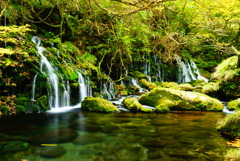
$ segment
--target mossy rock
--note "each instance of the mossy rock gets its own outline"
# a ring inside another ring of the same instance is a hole
[[[135,97],[128,97],[130,98],[125,98],[123,101],[123,103],[126,109],[130,110],[132,112],[153,112],[153,111],[152,109],[144,108],[138,101]]]
[[[139,81],[139,85],[144,88],[152,90],[150,89],[152,89],[156,87],[157,87],[157,85],[146,80],[147,79],[142,79]]]
[[[181,84],[177,86],[173,87],[173,89],[175,89],[185,91],[193,91],[194,89],[194,88],[191,84],[185,83],[187,84]]]
[[[238,99],[230,101],[228,104],[228,109],[231,110],[240,110],[240,98],[238,98]]]
[[[37,99],[37,103],[38,103],[41,109],[41,111],[46,111],[50,109],[47,97],[48,96],[45,95],[41,96],[41,97]]]
[[[110,102],[102,98],[98,97],[86,97],[81,104],[82,107],[81,108],[82,110],[94,112],[116,112],[120,110]]]
[[[162,87],[169,88],[177,87],[179,85],[175,82],[162,82],[161,85]]]
[[[171,110],[182,110],[211,111],[222,111],[223,107],[223,104],[218,100],[210,97],[206,95],[195,92],[181,91],[168,88],[156,87],[158,88],[155,88],[151,91],[147,93],[140,96],[139,101],[142,105],[143,104],[155,107],[161,107],[166,106]]]
[[[217,92],[219,90],[220,86],[219,87],[220,82],[210,82],[206,84],[202,87],[202,93],[207,94],[214,92]]]
[[[224,118],[218,122],[217,130],[221,132],[224,132],[234,136],[240,137],[240,111],[232,114],[229,114]]]
[[[195,87],[199,86],[203,86],[207,84],[204,80],[200,79],[201,80],[195,80],[192,82],[191,83],[192,86]]]

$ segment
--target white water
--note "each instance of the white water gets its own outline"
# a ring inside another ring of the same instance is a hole
[[[83,98],[87,97],[87,88],[86,88],[82,74],[78,72],[78,76],[79,90],[79,103],[80,103],[85,99]]]
[[[178,78],[177,82],[180,83],[191,82],[189,81],[201,79],[205,81],[206,82],[208,82],[208,79],[207,79],[201,75],[194,61],[190,60],[190,64],[189,62],[186,62],[182,61],[180,57],[176,55],[175,57],[178,65]]]
[[[133,77],[131,80],[131,81],[133,85],[139,88],[139,92],[143,92],[143,88],[141,87],[140,86],[137,81],[137,79],[136,81]]]
[[[41,73],[45,75],[47,79],[49,86],[48,92],[49,98],[50,111],[48,112],[63,112],[70,109],[74,108],[78,108],[81,106],[80,104],[82,101],[87,95],[87,91],[86,87],[84,83],[84,79],[80,73],[78,73],[79,91],[79,103],[73,106],[71,106],[71,96],[70,98],[71,93],[71,89],[69,84],[69,80],[64,80],[58,72],[56,67],[48,61],[48,59],[44,56],[43,52],[46,50],[41,45],[40,47],[41,39],[35,36],[32,39],[37,48],[39,56],[41,57],[40,68]],[[37,78],[37,73],[34,77],[32,88],[32,100],[34,100],[36,82]],[[91,92],[90,84],[89,85],[89,96]],[[60,86],[60,82],[61,84],[61,89]]]
[[[150,71],[150,65],[147,55],[145,59],[146,61],[144,65],[144,72],[143,72],[147,77],[149,82],[151,82]]]
[[[36,79],[39,73],[37,72],[38,73],[34,76],[33,80],[32,91],[32,96],[31,100],[34,101],[35,101],[35,91]]]

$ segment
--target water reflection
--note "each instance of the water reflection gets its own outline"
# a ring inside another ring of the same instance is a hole
[[[223,117],[223,113],[209,112],[176,112],[165,114],[145,114],[139,113],[135,114],[126,112],[105,114],[99,113],[89,113],[76,110],[64,113],[57,113],[28,114],[13,116],[5,116],[0,118],[0,148],[5,150],[3,155],[0,149],[0,154],[4,160],[23,159],[31,161],[64,161],[68,160],[77,161],[91,161],[96,160],[100,161],[111,160],[121,161],[132,160],[130,161],[149,160],[169,161],[178,160],[202,160],[221,161],[225,150],[225,140],[216,132],[216,123],[218,119]],[[54,158],[47,158],[46,149],[43,148],[43,144],[62,146],[58,149],[63,149],[64,153],[60,154]],[[14,141],[21,141],[21,145],[19,146],[19,150],[15,150],[14,153],[19,155],[10,155],[14,150],[6,148]],[[22,143],[28,143],[29,145],[21,149]]]

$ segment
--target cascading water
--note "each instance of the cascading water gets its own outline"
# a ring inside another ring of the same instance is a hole
[[[191,60],[186,62],[182,61],[180,57],[176,55],[175,57],[178,65],[178,78],[177,82],[179,83],[183,83],[192,81],[193,80],[202,79],[206,82],[208,82],[208,79],[207,79],[202,76],[201,75],[195,63]]]
[[[45,75],[46,75],[49,86],[48,92],[50,109],[54,111],[58,111],[58,109],[69,109],[75,107],[80,107],[80,104],[84,98],[88,95],[86,87],[84,83],[84,80],[81,74],[78,71],[79,91],[79,96],[80,94],[79,102],[76,106],[71,106],[71,99],[70,97],[71,93],[71,89],[69,84],[69,80],[64,80],[58,72],[57,67],[50,63],[47,58],[43,55],[44,50],[46,49],[41,46],[40,47],[41,39],[35,36],[32,38],[32,42],[36,45],[38,53],[41,59],[40,66],[40,71]],[[38,74],[37,73],[34,77],[32,88],[32,100],[34,100],[35,90],[35,86]],[[90,95],[90,83],[89,85],[89,97]]]
[[[143,92],[143,88],[141,87],[140,86],[137,81],[136,79],[132,78],[131,81],[133,85],[139,88],[139,92]]]
[[[149,59],[147,55],[145,59],[146,61],[144,65],[144,69],[143,73],[147,76],[149,82],[151,82],[150,71],[150,63],[148,59]]]
[[[87,97],[87,88],[86,88],[82,74],[78,72],[78,76],[79,90],[79,101],[80,103],[85,99],[83,98]]]

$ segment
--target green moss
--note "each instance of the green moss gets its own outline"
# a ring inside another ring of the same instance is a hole
[[[239,161],[240,155],[240,148],[230,148],[232,149],[228,150],[224,157],[224,161]]]
[[[196,80],[192,82],[191,83],[191,84],[193,87],[202,86],[206,85],[207,83],[203,80]]]
[[[207,94],[212,93],[210,92],[215,92],[219,90],[220,86],[219,87],[220,82],[211,82],[207,83],[207,84],[203,86],[202,91],[202,93]]]
[[[142,104],[144,104],[155,107],[160,106],[166,105],[170,110],[203,110],[216,111],[220,111],[224,108],[223,107],[222,103],[216,99],[210,97],[206,95],[195,92],[189,92],[165,88],[158,87],[147,93],[140,96],[139,101]]]
[[[153,112],[152,109],[144,108],[138,101],[135,97],[128,97],[130,98],[125,98],[123,101],[123,103],[126,109],[130,110],[132,112]]]
[[[133,71],[135,72],[129,72],[129,75],[132,77],[139,79],[148,79],[148,77],[144,74],[143,73],[138,71]]]
[[[16,113],[25,113],[26,111],[26,107],[22,105],[16,105],[15,107]]]
[[[167,105],[161,104],[162,105],[158,105],[155,110],[154,112],[161,113],[166,113],[170,111]]]
[[[230,134],[235,135],[239,137],[240,137],[240,112],[235,112],[237,113],[229,114],[223,119],[218,122],[217,130],[220,131],[222,131],[230,133]]]
[[[161,86],[167,88],[172,88],[177,86],[179,85],[175,82],[163,82],[162,81]]]
[[[192,85],[190,84],[181,84],[172,88],[174,89],[186,91],[193,91],[194,89]]]
[[[147,89],[151,89],[150,90],[156,87],[157,87],[157,85],[148,81],[145,79],[141,79],[139,82],[140,86]]]
[[[115,87],[115,93],[117,93],[117,95],[124,96],[128,95],[128,90],[127,92],[126,86],[122,85],[115,85],[114,89]]]
[[[231,110],[240,110],[240,98],[238,98],[238,99],[230,101],[228,104],[228,109]]]
[[[46,111],[50,109],[49,106],[48,99],[46,95],[45,95],[41,96],[41,97],[37,99],[37,104],[38,102],[41,111]]]
[[[116,112],[120,110],[110,102],[102,98],[98,97],[86,97],[81,104],[82,105],[81,109],[86,111],[97,112]]]
[[[19,97],[15,99],[14,102],[16,105],[26,105],[29,100],[28,98],[24,97]]]

